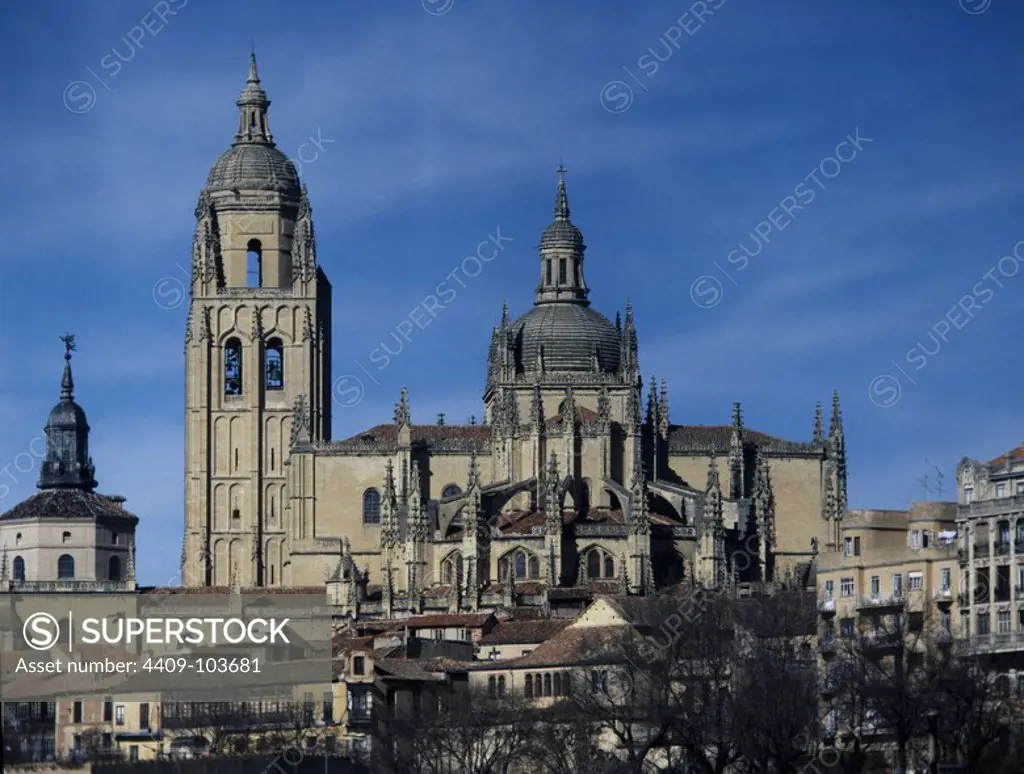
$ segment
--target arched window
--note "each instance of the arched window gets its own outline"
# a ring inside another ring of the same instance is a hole
[[[571,690],[572,684],[570,675],[569,671],[562,674],[562,685],[563,695],[567,696],[571,695]]]
[[[379,524],[380,520],[380,495],[378,491],[372,487],[364,491],[363,498],[363,524]]]
[[[552,695],[552,682],[550,673],[545,673],[543,678],[544,690],[544,696],[548,697]]]
[[[526,698],[533,698],[533,678],[531,674],[527,674],[525,677],[525,686],[524,693]]]
[[[242,344],[237,338],[231,338],[224,345],[224,393],[228,396],[242,395]]]
[[[601,554],[597,549],[593,549],[588,553],[587,560],[587,574],[588,578],[595,579],[601,577]]]
[[[553,695],[557,697],[562,695],[562,686],[561,673],[555,673],[553,677]]]
[[[261,287],[262,251],[262,247],[259,240],[253,239],[247,244],[246,265],[246,282],[247,286],[252,288]]]
[[[515,554],[515,576],[518,581],[526,578],[526,572],[527,568],[526,555],[524,552],[520,551]]]
[[[458,496],[463,492],[457,484],[451,483],[442,488],[442,499],[446,499]]]
[[[121,564],[118,556],[110,556],[108,563],[108,579],[112,581],[121,580]]]
[[[442,561],[441,572],[442,570],[442,582],[447,585],[460,585],[461,577],[460,555],[456,552],[454,552]]]
[[[282,341],[278,338],[272,338],[267,342],[265,359],[266,370],[265,374],[266,390],[282,390],[284,386],[283,373],[284,373],[283,362],[283,358],[284,350]]]
[[[495,676],[490,676],[488,679],[488,688],[489,696],[493,698],[497,695],[497,682]]]
[[[17,582],[25,582],[25,564],[23,558],[19,556],[16,556],[13,561],[13,580]]]
[[[608,578],[612,578],[615,576],[614,559],[609,553],[604,556],[604,577]]]
[[[506,681],[504,676],[499,676],[497,688],[499,696],[504,696],[506,688]]]
[[[58,580],[73,580],[75,576],[75,566],[73,557],[67,554],[59,556],[58,563]]]
[[[535,579],[539,578],[540,574],[539,567],[539,561],[537,557],[531,555],[529,558],[529,576],[531,579]]]

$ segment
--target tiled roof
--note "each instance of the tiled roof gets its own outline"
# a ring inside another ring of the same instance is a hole
[[[519,658],[501,662],[505,667],[512,668],[535,666],[561,666],[584,665],[590,663],[611,663],[622,657],[623,645],[637,633],[630,627],[619,625],[617,626],[567,627],[540,644],[528,654]]]
[[[1001,467],[1005,465],[1008,457],[1013,461],[1017,461],[1024,460],[1024,443],[1006,453],[991,460],[986,463],[989,467]]]
[[[121,522],[125,524],[134,524],[138,522],[138,517],[122,508],[123,498],[98,494],[77,489],[49,489],[40,492],[19,503],[2,515],[0,519],[24,519],[47,518],[94,520],[104,522]]]
[[[431,614],[411,617],[396,622],[402,626],[407,626],[412,629],[425,628],[444,628],[449,627],[482,628],[495,619],[492,613],[460,613],[458,614]]]
[[[223,595],[232,593],[232,588],[224,586],[197,587],[173,586],[162,586],[158,587],[140,587],[139,593],[153,595]],[[306,594],[324,595],[326,600],[326,586],[287,587],[269,587],[265,586],[257,587],[240,587],[239,594],[252,596]]]
[[[449,425],[412,425],[410,429],[412,444],[421,443],[436,447],[456,446],[475,447],[479,450],[483,449],[491,437],[491,425]],[[398,429],[394,423],[377,425],[340,441],[328,445],[327,449],[352,450],[377,450],[398,448]]]
[[[501,622],[489,633],[480,638],[480,645],[516,644],[531,644],[543,642],[564,629],[571,621],[567,619],[548,619],[544,620],[516,621],[507,621]]]
[[[726,452],[730,446],[732,431],[732,425],[671,425],[669,431],[669,451],[703,451],[713,449],[717,452]],[[815,451],[816,447],[810,442],[791,441],[744,427],[743,434],[745,442],[776,451]]]

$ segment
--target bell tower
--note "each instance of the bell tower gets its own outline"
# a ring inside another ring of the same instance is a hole
[[[293,164],[275,145],[268,123],[269,99],[262,88],[254,54],[250,56],[248,80],[236,103],[240,114],[233,144],[213,165],[196,207],[190,299],[185,338],[185,532],[182,556],[182,584],[189,586],[268,586],[286,583],[290,572],[285,506],[286,472],[294,405],[303,404],[312,441],[330,440],[330,364],[331,286],[317,261],[311,205]]]

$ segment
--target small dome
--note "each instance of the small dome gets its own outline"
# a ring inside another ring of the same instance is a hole
[[[597,348],[600,371],[604,373],[616,373],[620,366],[620,338],[614,324],[598,312],[580,303],[538,303],[512,324],[517,359],[524,372],[533,372],[536,367],[537,356],[542,346],[544,371],[592,372],[593,368],[593,352]]]
[[[207,191],[254,190],[273,191],[298,199],[301,193],[298,174],[293,163],[279,150],[274,145],[258,143],[242,143],[234,146],[220,156],[211,169],[206,186]]]
[[[568,220],[557,219],[544,230],[541,238],[540,247],[569,247],[575,250],[580,250],[584,249],[583,237],[580,229]]]
[[[86,415],[84,411],[78,404],[73,401],[67,400],[61,400],[51,411],[47,420],[47,427],[64,428],[76,428],[80,426],[87,427]]]

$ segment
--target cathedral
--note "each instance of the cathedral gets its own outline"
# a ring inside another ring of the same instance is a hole
[[[309,196],[292,163],[275,146],[268,122],[269,102],[251,56],[247,83],[238,100],[239,124],[232,145],[213,165],[196,207],[191,296],[186,331],[186,449],[183,577],[189,586],[321,586],[325,583],[334,603],[350,614],[390,616],[431,611],[482,610],[516,604],[549,605],[599,592],[652,594],[680,583],[805,582],[818,549],[836,545],[847,492],[845,442],[838,396],[833,395],[829,427],[818,405],[808,441],[786,440],[747,428],[738,402],[725,425],[680,425],[671,422],[667,386],[641,377],[638,325],[630,304],[613,320],[591,307],[584,269],[585,240],[572,218],[563,169],[559,170],[552,219],[540,237],[534,305],[517,318],[505,306],[490,336],[480,424],[415,423],[415,391],[401,390],[392,418],[343,440],[331,439],[331,285],[319,259]]]

